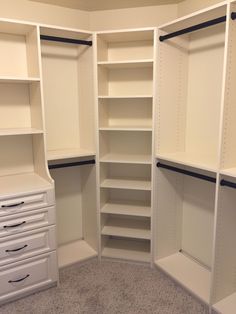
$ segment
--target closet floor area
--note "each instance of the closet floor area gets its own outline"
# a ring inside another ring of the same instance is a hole
[[[152,269],[146,265],[104,260],[100,262],[96,259],[90,259],[88,261],[75,265],[60,270],[60,286],[56,288],[52,288],[0,307],[0,314],[21,314],[25,313],[34,314],[102,314],[191,314],[207,314],[209,309],[200,303],[156,268]]]

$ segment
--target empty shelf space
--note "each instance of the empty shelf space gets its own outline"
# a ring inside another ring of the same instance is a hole
[[[47,152],[47,159],[50,160],[56,160],[72,158],[81,157],[85,157],[94,156],[95,154],[95,152],[90,151],[82,149],[67,149],[63,150],[52,150]]]
[[[128,219],[109,217],[106,222],[103,228],[102,229],[102,235],[106,235],[131,238],[144,239],[151,239],[150,223],[148,220]]]
[[[100,162],[104,162],[119,163],[123,163],[140,164],[150,164],[152,163],[152,159],[150,155],[137,155],[119,154],[114,154],[110,153],[105,155],[100,158]]]
[[[6,176],[0,177],[0,184],[1,196],[7,196],[16,194],[21,193],[28,193],[46,189],[51,187],[51,184],[47,181],[38,175],[34,173],[29,173],[27,174],[23,174]]]
[[[150,262],[151,260],[150,247],[150,243],[146,241],[137,241],[125,239],[126,240],[116,239],[109,239],[106,243],[105,247],[102,251],[102,256],[104,257],[122,259],[144,262]]]
[[[146,131],[150,132],[152,131],[152,127],[148,126],[144,127],[145,126],[108,126],[106,127],[100,127],[99,130],[102,131]]]
[[[207,303],[209,302],[210,292],[210,278],[211,274],[210,271],[203,267],[201,265],[180,253],[176,253],[165,258],[163,258],[155,262],[156,265],[178,282],[194,294],[203,301]]]
[[[106,179],[101,182],[100,187],[105,188],[127,189],[140,190],[147,190],[147,191],[151,190],[151,182],[149,181],[142,180],[122,179]]]
[[[0,129],[0,136],[17,135],[39,134],[43,134],[43,130],[32,128],[8,128],[4,129]]]
[[[80,240],[68,244],[62,245],[58,247],[58,260],[59,268],[61,268],[80,262],[96,256],[97,256],[97,252],[85,241],[84,240]]]
[[[0,76],[0,83],[24,83],[39,82],[40,80],[40,78],[38,77],[10,77]]]
[[[213,305],[213,309],[220,313],[229,314],[235,314],[236,304],[236,293],[233,293],[233,294],[227,297]]]
[[[130,99],[141,98],[139,99],[153,98],[153,95],[148,94],[146,95],[137,95],[133,94],[135,95],[99,95],[98,98],[103,99]]]
[[[107,203],[100,209],[102,213],[110,214],[125,215],[134,216],[147,217],[151,217],[151,207],[147,206],[143,203],[139,202],[119,202],[111,202],[111,201]]]
[[[104,61],[98,62],[99,67],[100,66],[103,66],[110,69],[123,68],[135,68],[152,67],[153,65],[153,59],[145,59],[141,60],[133,60],[115,61]]]
[[[207,171],[216,172],[217,166],[217,162],[210,158],[209,156],[199,155],[196,153],[176,152],[178,153],[173,153],[157,154],[157,158],[163,160],[175,163],[182,165],[196,168]]]

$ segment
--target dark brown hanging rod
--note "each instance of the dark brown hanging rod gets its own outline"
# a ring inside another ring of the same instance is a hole
[[[86,165],[96,164],[95,159],[91,159],[93,160],[78,161],[78,162],[65,163],[50,165],[47,167],[50,169],[55,169],[71,167]]]
[[[166,35],[160,36],[159,39],[162,42],[168,39],[173,38],[178,36],[196,31],[202,29],[215,25],[225,22],[226,22],[227,17],[225,16],[224,16],[214,19],[186,28],[183,29],[175,32],[170,33]],[[232,12],[231,15],[231,19],[234,20],[236,19],[236,12]]]
[[[223,179],[220,181],[220,185],[223,186],[229,187],[235,189],[236,189],[236,183],[234,183]]]
[[[69,43],[75,44],[82,45],[92,46],[92,41],[88,41],[84,40],[76,39],[67,38],[59,37],[44,35],[40,35],[40,39],[42,40],[58,42]]]

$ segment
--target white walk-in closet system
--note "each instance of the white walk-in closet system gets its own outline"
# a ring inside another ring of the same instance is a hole
[[[0,19],[0,207],[0,303],[5,302],[56,284],[58,280],[58,269],[96,256],[150,263],[158,267],[219,313],[234,314],[236,306],[236,250],[233,245],[236,234],[236,111],[235,107],[236,55],[236,1],[227,1],[169,23],[160,27],[94,32]]]

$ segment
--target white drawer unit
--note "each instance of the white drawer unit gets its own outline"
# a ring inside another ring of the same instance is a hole
[[[0,276],[0,302],[1,304],[26,294],[31,293],[45,286],[49,286],[57,282],[57,269],[55,266],[57,262],[56,251],[50,253],[41,255],[21,262],[16,263],[1,267]]]
[[[1,217],[14,214],[32,210],[35,209],[51,206],[55,204],[55,197],[53,188],[48,190],[36,193],[24,195],[19,195],[15,197],[1,198],[0,196],[0,217]]]
[[[22,232],[55,224],[55,207],[50,207],[46,208],[35,210],[28,212],[20,214],[18,214],[0,218],[0,238],[3,237]]]
[[[49,226],[51,227],[37,229],[29,232],[25,232],[20,235],[15,235],[7,237],[0,238],[0,266],[15,262],[40,254],[55,250],[56,249],[55,226]]]

